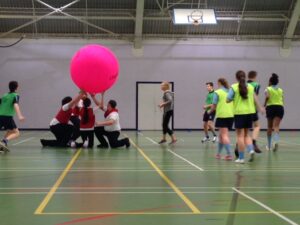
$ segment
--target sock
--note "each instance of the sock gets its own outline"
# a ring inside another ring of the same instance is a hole
[[[218,145],[218,154],[221,154],[224,144],[223,144],[219,142]]]
[[[257,140],[253,139],[253,145],[256,146],[256,141]]]
[[[244,151],[239,151],[239,159],[242,160],[244,159]]]
[[[268,148],[271,149],[272,139],[272,135],[268,135],[267,138],[268,144]]]
[[[227,155],[231,155],[231,145],[229,144],[225,144],[225,148],[227,153]]]
[[[254,150],[253,144],[250,144],[246,146],[247,152],[249,153]]]
[[[279,141],[279,133],[277,132],[275,133],[274,133],[273,137],[273,141],[276,143],[280,142]]]
[[[206,135],[206,138],[209,139],[209,135]]]
[[[213,135],[213,136],[217,136],[216,135],[215,131],[211,130],[211,131]]]
[[[8,139],[4,138],[2,141],[4,143],[5,143],[6,146],[8,143]]]

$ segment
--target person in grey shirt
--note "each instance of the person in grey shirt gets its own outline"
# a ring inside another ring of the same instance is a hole
[[[177,140],[173,132],[169,127],[169,122],[173,115],[174,103],[174,93],[170,91],[170,83],[166,82],[162,82],[161,85],[161,90],[164,92],[163,97],[163,102],[158,105],[160,106],[158,107],[163,108],[163,120],[162,124],[163,132],[163,136],[159,144],[165,143],[166,141],[166,134],[169,134],[171,138],[171,140],[170,144],[174,144]]]

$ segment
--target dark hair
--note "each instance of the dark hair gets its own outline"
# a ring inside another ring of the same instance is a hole
[[[243,99],[247,99],[248,97],[248,90],[246,82],[246,76],[245,72],[240,70],[236,72],[236,78],[239,82],[238,88],[239,86],[239,92],[241,96]]]
[[[218,82],[223,86],[228,89],[229,87],[229,85],[226,79],[225,78],[221,78],[217,80],[219,81]]]
[[[279,82],[279,76],[277,74],[273,73],[272,74],[272,75],[269,80],[269,84],[272,85],[277,85]]]
[[[109,103],[112,108],[116,108],[117,104],[118,103],[114,100],[109,100],[108,105]]]
[[[206,85],[210,85],[212,88],[214,86],[213,82],[207,82]]]
[[[83,110],[82,123],[84,124],[88,123],[89,119],[88,108],[91,104],[91,100],[89,98],[85,98],[83,101]]]
[[[250,71],[248,74],[248,79],[253,79],[257,77],[257,72],[255,71]]]
[[[63,105],[64,105],[72,101],[72,98],[69,96],[65,97],[64,97],[61,102],[62,104]]]
[[[11,92],[15,92],[18,87],[18,82],[16,81],[10,81],[8,86],[9,86],[10,93]]]

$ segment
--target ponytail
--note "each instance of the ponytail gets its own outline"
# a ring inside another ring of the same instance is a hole
[[[246,75],[244,71],[238,71],[236,74],[236,79],[237,79],[239,83],[238,88],[239,86],[239,91],[240,95],[243,99],[247,99],[248,97],[248,90],[246,82]]]
[[[226,79],[224,78],[220,78],[218,81],[221,85],[227,89],[229,89],[229,85]]]

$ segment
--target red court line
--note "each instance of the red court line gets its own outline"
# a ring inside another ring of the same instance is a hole
[[[90,221],[95,220],[103,219],[105,218],[117,216],[121,216],[121,214],[115,213],[107,213],[109,214],[105,214],[97,216],[81,218],[65,222],[57,224],[55,225],[66,225],[73,224]],[[161,207],[152,208],[137,210],[127,211],[130,212],[134,212],[132,213],[139,212],[149,212],[164,209],[177,208],[181,208],[185,206],[186,205],[180,204],[182,205],[172,205]]]

